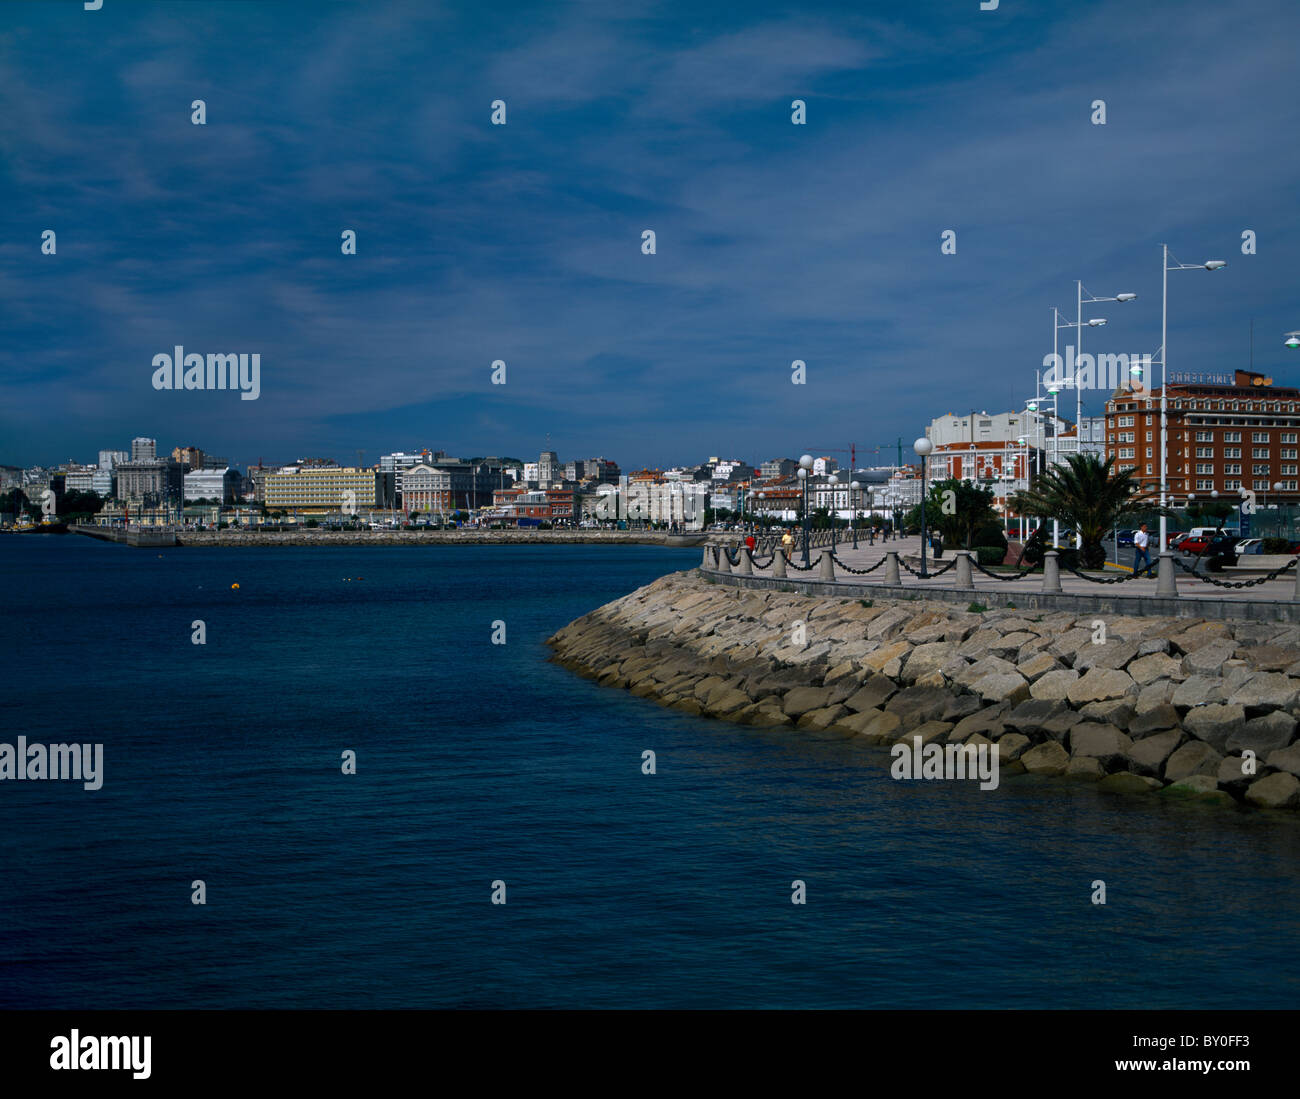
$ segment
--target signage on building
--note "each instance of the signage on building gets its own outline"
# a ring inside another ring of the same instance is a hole
[[[1201,373],[1185,371],[1172,371],[1169,375],[1169,383],[1212,385],[1222,385],[1231,386],[1235,384],[1235,375],[1225,373]]]

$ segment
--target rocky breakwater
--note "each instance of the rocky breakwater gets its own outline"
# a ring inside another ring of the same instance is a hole
[[[1300,744],[1295,737],[1300,704],[1300,627],[1243,621],[964,609],[938,602],[820,598],[715,585],[694,572],[665,577],[565,626],[549,639],[557,662],[581,674],[687,712],[758,726],[792,726],[816,735],[855,737],[868,744],[929,743],[996,744],[1002,775],[1028,773],[1096,783],[1106,789],[1270,809],[1300,810]]]

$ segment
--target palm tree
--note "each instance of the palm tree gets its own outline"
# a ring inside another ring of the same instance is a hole
[[[1052,466],[1042,473],[1031,487],[1012,496],[1010,503],[1019,513],[1057,520],[1079,531],[1081,542],[1080,561],[1084,567],[1102,567],[1105,562],[1105,552],[1101,543],[1106,534],[1124,518],[1139,511],[1150,509],[1155,493],[1144,489],[1134,478],[1131,470],[1113,469],[1114,458],[1108,458],[1104,463],[1093,453],[1067,455],[1064,464]]]

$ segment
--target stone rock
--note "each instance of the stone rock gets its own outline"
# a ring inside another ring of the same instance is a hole
[[[1258,771],[1248,774],[1243,767],[1243,756],[1228,756],[1221,761],[1216,774],[1218,785],[1222,788],[1238,795],[1244,792],[1247,786],[1256,780],[1262,772]]]
[[[1163,772],[1164,764],[1183,741],[1185,735],[1179,730],[1175,729],[1165,732],[1157,733],[1135,742],[1126,754],[1126,759],[1129,769],[1138,774],[1159,779]]]
[[[1155,680],[1143,687],[1138,695],[1135,712],[1140,715],[1158,706],[1170,701],[1176,685],[1172,680]]]
[[[1016,670],[1028,681],[1032,683],[1047,673],[1052,671],[1061,669],[1060,663],[1048,653],[1038,652],[1016,666]]]
[[[893,742],[902,726],[902,721],[898,714],[885,711],[881,711],[872,715],[869,721],[864,723],[858,737],[867,743],[881,744]]]
[[[1181,677],[1182,673],[1180,662],[1162,652],[1157,652],[1137,658],[1128,665],[1126,670],[1136,683],[1144,686],[1160,678]]]
[[[1246,801],[1256,807],[1275,809],[1300,809],[1300,779],[1287,772],[1278,772],[1259,779],[1249,786],[1245,794]]]
[[[1300,698],[1300,682],[1282,673],[1272,672],[1260,672],[1238,687],[1229,698],[1230,704],[1239,705],[1251,711],[1262,712],[1284,709],[1293,709]]]
[[[1014,664],[999,657],[989,655],[985,655],[967,667],[954,681],[961,685],[969,686],[985,676],[993,674],[1018,674]]]
[[[1084,704],[1079,711],[1082,717],[1105,724],[1110,724],[1122,729],[1128,724],[1134,713],[1135,703],[1135,696],[1129,696],[1125,698]]]
[[[790,725],[793,720],[781,710],[778,700],[772,696],[761,701],[753,703],[748,707],[735,715],[735,720],[760,728],[783,726]]]
[[[1188,652],[1182,661],[1183,670],[1190,674],[1212,675],[1218,672],[1221,665],[1235,654],[1238,644],[1230,638],[1221,637],[1212,639]]]
[[[976,695],[964,693],[963,694],[951,695],[942,715],[941,720],[955,723],[979,710],[983,704]]]
[[[1099,760],[1095,757],[1077,756],[1070,759],[1064,773],[1065,777],[1073,781],[1080,781],[1095,782],[1100,780],[1105,773]]]
[[[1072,685],[1067,692],[1067,698],[1072,704],[1076,704],[1120,698],[1138,693],[1138,688],[1130,676],[1124,670],[1093,668],[1084,674],[1082,678]]]
[[[1170,639],[1173,645],[1182,653],[1190,654],[1214,642],[1227,639],[1228,629],[1227,625],[1220,621],[1202,621],[1184,630]]]
[[[883,673],[888,676],[897,676],[901,670],[902,661],[912,649],[909,642],[902,640],[889,643],[865,655],[860,661],[865,672]]]
[[[1245,723],[1245,712],[1243,706],[1212,703],[1193,708],[1183,717],[1183,727],[1192,735],[1209,744],[1221,753],[1225,751],[1227,739],[1234,733],[1242,729]]]
[[[1162,637],[1152,637],[1139,642],[1138,649],[1139,656],[1143,656],[1156,653],[1169,653],[1171,647],[1168,638]]]
[[[1030,694],[1034,699],[1049,700],[1065,700],[1068,696],[1069,691],[1079,679],[1079,673],[1071,669],[1048,671],[1031,685]]]
[[[1019,733],[1006,733],[997,742],[998,757],[1000,765],[1004,765],[1021,758],[1023,754],[1031,745],[1029,738]]]
[[[972,685],[972,690],[986,702],[1000,702],[1004,701],[1015,704],[1029,697],[1030,687],[1027,681],[1017,673],[994,673],[984,676]]]
[[[1071,754],[1075,756],[1089,756],[1097,758],[1105,769],[1118,764],[1131,750],[1133,742],[1116,727],[1098,723],[1083,722],[1074,726],[1070,731],[1069,737]]]
[[[702,709],[705,714],[721,718],[727,717],[747,708],[752,705],[752,701],[746,693],[734,687],[724,687],[711,692],[703,704]]]
[[[1258,673],[1245,661],[1237,657],[1224,662],[1220,668],[1219,674],[1230,693],[1240,688]]]
[[[1218,787],[1216,776],[1204,774],[1196,774],[1188,777],[1166,787],[1165,792],[1171,795],[1179,792],[1203,794],[1217,791]]]
[[[1161,703],[1144,712],[1138,712],[1127,724],[1127,733],[1135,740],[1145,737],[1154,732],[1176,728],[1179,723],[1178,711],[1170,703]]]
[[[799,728],[814,731],[826,731],[830,730],[838,718],[849,713],[846,707],[837,704],[820,709],[809,711],[800,716],[797,723]]]
[[[1067,742],[1070,731],[1075,726],[1085,721],[1077,712],[1068,708],[1060,713],[1048,718],[1043,722],[1040,730],[1041,734],[1063,744]]]
[[[866,630],[866,638],[871,640],[892,638],[901,632],[914,616],[914,612],[900,607],[893,607],[886,610],[870,622]]]
[[[1159,780],[1127,772],[1122,771],[1104,776],[1097,785],[1099,789],[1117,793],[1149,793],[1159,789],[1163,785]]]
[[[1006,727],[1031,737],[1041,733],[1045,721],[1069,709],[1063,701],[1031,698],[1020,703],[1006,715],[1005,722]]]
[[[1296,661],[1296,649],[1294,645],[1267,644],[1244,648],[1243,658],[1256,670],[1274,672],[1284,671]]]
[[[948,736],[949,742],[970,742],[970,737],[979,736],[984,743],[992,743],[992,735],[1001,736],[1004,729],[1004,718],[1011,707],[1004,702],[985,708],[958,721]]]
[[[901,729],[895,739],[895,743],[913,744],[916,737],[920,737],[922,748],[932,742],[943,739],[953,727],[951,723],[939,721],[927,721],[917,727],[905,730]]]
[[[1228,693],[1222,681],[1215,677],[1196,675],[1177,685],[1170,699],[1173,705],[1181,710],[1226,701]]]
[[[1203,775],[1195,775],[1188,778],[1164,787],[1158,794],[1171,799],[1185,801],[1207,806],[1232,806],[1236,801],[1225,791],[1219,790],[1213,776]]]
[[[1100,644],[1093,644],[1078,651],[1073,667],[1082,671],[1094,668],[1119,670],[1124,668],[1138,654],[1138,643],[1134,641],[1112,640]]]
[[[940,641],[917,645],[906,659],[900,676],[904,682],[909,683],[940,669],[956,652],[957,646],[951,643]]]
[[[1053,740],[1029,749],[1021,755],[1020,761],[1028,773],[1058,776],[1063,775],[1070,760],[1069,754],[1062,745]]]
[[[1249,719],[1242,728],[1229,736],[1225,745],[1227,751],[1234,752],[1250,749],[1259,757],[1283,748],[1290,744],[1294,738],[1297,720],[1279,709],[1260,716]]]
[[[884,675],[876,674],[868,678],[862,687],[843,701],[850,710],[863,711],[883,706],[899,689],[895,683]]]
[[[898,715],[905,726],[914,726],[926,721],[939,719],[946,708],[950,696],[945,690],[914,686],[907,688],[890,698],[884,707],[887,712],[892,712]]]
[[[1300,778],[1300,743],[1295,743],[1286,748],[1270,753],[1266,761],[1267,766],[1293,774]]]
[[[1167,781],[1174,782],[1182,780],[1194,775],[1204,774],[1215,775],[1223,756],[1206,742],[1191,740],[1179,747],[1169,758],[1165,764],[1164,776]]]
[[[825,707],[830,702],[831,688],[802,686],[793,688],[785,694],[782,704],[782,711],[792,718],[797,718],[805,713]]]

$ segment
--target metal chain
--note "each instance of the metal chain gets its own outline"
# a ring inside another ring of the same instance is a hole
[[[865,575],[875,571],[884,565],[887,559],[883,557],[873,566],[863,569],[856,569],[844,563],[837,554],[832,551],[832,560],[848,573],[856,575]]]
[[[1172,559],[1175,565],[1199,580],[1217,587],[1232,589],[1243,589],[1259,585],[1273,579],[1295,567],[1297,563],[1295,559],[1262,577],[1238,582],[1226,581],[1220,581],[1196,572],[1194,567],[1189,567],[1176,557]]]
[[[975,569],[984,574],[1000,581],[1005,581],[1018,580],[1035,571],[1036,566],[1030,566],[1027,568],[1011,574],[996,573],[988,569],[972,558],[972,564]]]
[[[819,566],[815,564],[811,563],[807,566],[801,566],[794,563],[793,558],[786,563],[788,568],[798,571],[811,571]]]
[[[765,568],[774,561],[776,554],[774,552],[768,556],[766,560],[761,560],[757,557],[751,556],[751,562],[754,568],[760,569]]]
[[[1090,576],[1072,567],[1068,567],[1067,570],[1074,575],[1086,581],[1099,584],[1113,584],[1120,583],[1139,578],[1141,578],[1141,574],[1136,573],[1128,574],[1122,574],[1118,576],[1110,578],[1101,578]]]
[[[919,578],[924,579],[934,579],[955,567],[958,558],[954,558],[948,564],[941,569],[929,573],[924,577],[918,572],[910,567],[904,559],[900,555],[899,560],[901,565],[906,571]]]

